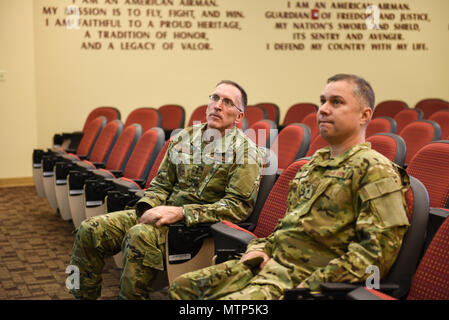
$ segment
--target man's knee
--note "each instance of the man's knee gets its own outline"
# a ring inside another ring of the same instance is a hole
[[[92,221],[87,220],[83,220],[78,228],[76,235],[76,239],[75,241],[84,243],[82,244],[85,245],[90,245],[95,246],[94,236],[94,232],[93,228]]]
[[[126,235],[126,240],[129,245],[133,246],[143,244],[152,244],[157,242],[157,239],[154,227],[150,225],[142,224],[137,224],[129,229]]]
[[[192,285],[191,280],[190,280],[182,275],[181,275],[172,282],[169,289],[169,295],[170,299],[175,300],[186,300],[197,299],[199,298],[197,294],[193,294],[193,291],[191,287]]]

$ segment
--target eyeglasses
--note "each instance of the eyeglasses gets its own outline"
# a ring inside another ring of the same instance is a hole
[[[216,94],[211,94],[209,97],[210,100],[216,103],[218,103],[220,100],[221,98],[223,105],[227,108],[236,107],[240,112],[244,112],[239,108],[237,107],[231,99],[227,98],[223,98]]]

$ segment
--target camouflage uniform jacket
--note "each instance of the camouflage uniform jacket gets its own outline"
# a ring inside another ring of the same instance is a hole
[[[187,226],[202,223],[210,223],[224,219],[235,222],[244,221],[252,211],[257,197],[264,158],[264,150],[255,145],[242,131],[235,127],[227,131],[222,138],[215,129],[215,140],[207,144],[203,142],[202,138],[208,124],[204,123],[185,129],[172,139],[165,156],[160,165],[157,176],[153,179],[143,198],[140,199],[136,205],[136,212],[139,216],[149,208],[162,205],[177,206],[183,206],[185,215],[185,222]]]
[[[301,283],[312,290],[319,290],[319,284],[323,282],[358,282],[363,281],[372,274],[366,272],[366,268],[371,265],[378,266],[381,277],[385,275],[395,260],[401,245],[403,236],[408,228],[407,208],[404,196],[409,187],[409,178],[404,170],[391,162],[382,155],[371,149],[368,142],[353,147],[340,156],[331,159],[329,146],[317,151],[309,163],[303,166],[290,183],[286,215],[278,223],[273,233],[266,238],[254,239],[249,245],[247,251],[262,250],[279,263],[290,270],[291,277],[296,286]]]

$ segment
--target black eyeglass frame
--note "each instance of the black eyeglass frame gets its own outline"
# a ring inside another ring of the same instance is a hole
[[[214,102],[217,103],[221,100],[220,99],[222,100],[224,106],[228,108],[232,107],[232,106],[236,108],[241,112],[244,112],[239,108],[238,108],[230,98],[221,97],[217,94],[211,94],[210,96],[209,94],[209,99]]]

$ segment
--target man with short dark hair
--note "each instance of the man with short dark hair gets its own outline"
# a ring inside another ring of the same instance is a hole
[[[243,118],[247,100],[245,91],[233,81],[221,81],[210,95],[206,113],[207,122],[184,129],[171,140],[156,176],[152,181],[143,198],[138,201],[134,209],[114,212],[91,218],[82,222],[77,232],[70,264],[78,267],[80,271],[80,288],[70,290],[77,299],[97,299],[101,292],[101,275],[104,264],[104,258],[123,251],[123,268],[120,280],[119,299],[148,299],[157,270],[164,270],[165,237],[168,230],[167,225],[183,220],[188,227],[201,223],[217,222],[224,219],[239,222],[243,221],[251,214],[256,201],[264,159],[264,151],[256,146],[236,125]]]
[[[321,102],[317,117],[320,134],[330,145],[318,150],[307,164],[302,167],[290,183],[286,213],[270,236],[252,240],[240,260],[233,260],[179,276],[172,284],[169,291],[171,299],[281,299],[286,288],[305,287],[317,292],[322,282],[347,282],[352,283],[364,281],[371,275],[365,271],[371,266],[376,266],[381,277],[385,276],[397,257],[404,235],[408,228],[407,207],[403,196],[409,187],[409,179],[405,171],[371,148],[369,143],[365,143],[365,129],[373,114],[374,94],[370,85],[360,77],[353,75],[337,75],[330,78],[320,98]]]

